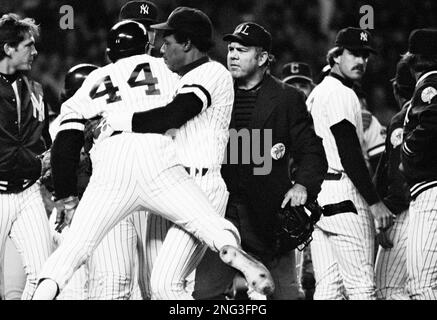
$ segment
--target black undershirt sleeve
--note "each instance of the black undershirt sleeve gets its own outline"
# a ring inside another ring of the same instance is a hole
[[[73,195],[77,195],[77,176],[76,174],[80,157],[80,151],[84,143],[84,136],[83,131],[77,130],[65,130],[58,133],[52,147],[51,154],[51,161],[53,180],[55,191],[55,199],[61,199]]]
[[[363,156],[361,147],[355,130],[355,126],[347,120],[344,120],[330,127],[330,129],[334,136],[339,153],[340,159],[346,173],[360,193],[369,205],[373,205],[379,201],[379,197],[373,184]]]
[[[135,112],[132,118],[132,132],[141,133],[156,133],[163,134],[170,129],[176,129],[180,127],[188,121],[193,118],[201,112],[203,107],[203,102],[193,93],[186,93],[184,94],[179,94],[166,106],[142,112]]]

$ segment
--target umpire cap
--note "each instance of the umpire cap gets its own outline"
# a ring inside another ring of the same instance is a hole
[[[408,46],[408,52],[413,54],[428,55],[437,55],[437,29],[416,29],[411,32],[409,37]]]
[[[267,51],[267,52],[271,52],[272,46],[272,38],[270,33],[265,28],[258,24],[253,22],[245,22],[237,26],[232,34],[226,34],[222,39],[229,42],[234,41],[242,44],[248,46],[255,46],[260,47]]]
[[[70,68],[65,76],[64,87],[63,91],[61,94],[61,101],[63,102],[67,100],[74,95],[74,94],[82,85],[87,76],[95,70],[99,67],[93,64],[88,64],[82,63],[84,64],[79,64]]]
[[[122,58],[138,54],[142,54],[146,52],[146,46],[148,42],[148,37],[146,28],[141,23],[131,20],[124,20],[115,24],[108,33],[107,40],[107,47],[106,51],[109,58],[113,63]]]
[[[311,83],[313,83],[312,74],[311,70],[308,64],[301,62],[292,62],[285,64],[282,69],[282,74],[283,80],[284,82],[288,82],[292,80],[302,80],[302,79]]]
[[[149,1],[129,1],[120,9],[119,20],[123,20],[128,19],[136,21],[141,23],[147,26],[149,26],[157,21],[158,14],[158,10],[157,6],[153,3]]]
[[[371,35],[369,31],[363,29],[357,28],[350,27],[340,30],[337,35],[335,42],[335,46],[341,47],[352,50],[363,50],[371,52],[375,54],[377,53],[373,46],[373,40]]]

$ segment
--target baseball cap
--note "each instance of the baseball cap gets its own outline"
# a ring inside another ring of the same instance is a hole
[[[235,41],[247,46],[256,46],[261,47],[268,52],[272,51],[271,50],[272,44],[272,38],[270,33],[263,27],[256,23],[252,22],[245,22],[237,26],[232,34],[226,34],[223,38],[223,40],[228,42]]]
[[[373,48],[373,40],[371,35],[369,31],[358,28],[348,27],[339,31],[336,37],[335,46],[342,47],[352,50],[366,50],[375,54],[378,52]]]
[[[312,77],[312,73],[310,68],[308,64],[301,62],[292,62],[285,64],[282,69],[282,73],[283,81],[286,82],[293,79],[302,79],[306,80],[310,82],[313,82]]]
[[[157,6],[153,3],[149,1],[129,1],[120,9],[119,20],[129,19],[144,23],[147,25],[157,22],[158,10]]]
[[[212,38],[212,24],[210,19],[205,13],[198,9],[186,7],[178,7],[172,11],[168,18],[166,22],[151,25],[151,28],[159,30],[163,30],[170,31],[175,30],[183,32],[192,35],[197,35],[201,37],[205,37]]]
[[[413,54],[430,55],[437,55],[437,29],[416,29],[411,32],[409,37],[408,46],[408,51]]]

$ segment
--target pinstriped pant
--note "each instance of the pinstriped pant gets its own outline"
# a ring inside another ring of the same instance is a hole
[[[92,156],[94,171],[87,188],[79,204],[69,232],[59,248],[49,257],[39,277],[54,279],[62,290],[76,269],[85,262],[110,229],[132,212],[142,208],[146,208],[161,215],[179,225],[203,241],[210,247],[217,250],[225,245],[238,246],[240,241],[238,232],[232,224],[225,219],[219,217],[203,192],[188,175],[182,166],[173,166],[156,173],[152,177],[148,173],[148,160],[153,159],[147,146],[143,143],[149,141],[142,135],[121,135],[104,140]]]
[[[410,212],[410,219],[408,233],[406,254],[407,260],[407,267],[409,282],[408,286],[411,298],[417,300],[437,300],[437,186],[425,191],[418,195],[416,199],[410,203],[409,214]]]
[[[22,192],[15,194],[0,194],[0,263],[3,263],[6,238],[8,235],[14,243],[18,252],[22,258],[24,268],[27,278],[25,287],[23,292],[22,299],[30,299],[36,289],[38,273],[46,260],[52,251],[53,246],[51,241],[47,215],[41,196],[39,183],[36,183]]]
[[[407,279],[406,254],[407,238],[409,219],[409,212],[406,210],[397,216],[393,226],[387,231],[389,239],[392,240],[393,247],[387,249],[379,247],[375,265],[376,283],[377,288],[376,293],[378,299],[391,300],[409,300],[409,296],[407,290]]]
[[[311,245],[311,250],[316,286],[314,296],[314,300],[334,300],[345,299],[362,300],[375,299],[374,254],[374,226],[373,219],[367,204],[347,176],[338,181],[324,181],[318,200],[321,206],[331,203],[336,203],[350,198],[355,205],[359,214],[349,213],[342,213],[328,217],[322,216],[315,228]]]
[[[206,246],[197,239],[178,226],[167,222],[160,217],[155,215],[149,215],[149,222],[150,228],[147,234],[148,254],[152,269],[151,279],[150,280],[152,299],[161,300],[167,299],[176,300],[176,299],[187,300],[192,299],[192,292],[187,287],[186,279],[194,270],[200,262],[206,250]],[[219,216],[224,217],[229,194],[218,168],[213,171],[210,170],[204,177],[199,175],[194,178],[194,182],[205,192]],[[163,241],[160,245],[159,240]]]

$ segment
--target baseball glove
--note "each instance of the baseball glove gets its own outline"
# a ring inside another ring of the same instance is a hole
[[[276,233],[277,245],[277,249],[279,253],[283,253],[288,252],[296,248],[301,251],[311,242],[315,223],[319,220],[322,213],[322,209],[317,202],[313,202],[305,205],[306,206],[289,207],[281,209],[278,215],[279,219],[278,230]]]

